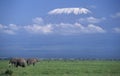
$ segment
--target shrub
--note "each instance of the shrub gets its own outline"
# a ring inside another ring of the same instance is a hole
[[[13,72],[12,70],[8,69],[5,71],[6,76],[7,75],[8,75],[12,76]]]

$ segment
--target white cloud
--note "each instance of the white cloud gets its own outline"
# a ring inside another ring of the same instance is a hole
[[[45,26],[41,25],[43,26],[37,24],[33,24],[33,25],[24,26],[24,29],[29,32],[31,33],[42,34],[47,34],[52,32],[52,28],[51,25],[47,25]]]
[[[102,28],[100,26],[92,25],[94,24],[89,24],[86,29],[88,31],[86,32],[93,33],[105,33],[106,31]]]
[[[82,18],[81,18],[77,21],[82,22],[94,23],[98,23],[106,19],[104,17],[100,18],[96,18],[91,16],[92,17]]]
[[[114,32],[120,33],[120,28],[116,27],[117,28],[113,28]]]
[[[91,13],[91,11],[85,8],[59,8],[52,10],[47,13],[50,14],[71,14],[71,13],[76,15],[81,14],[86,14]]]
[[[120,18],[120,12],[115,13],[117,14],[111,15],[112,18]]]
[[[79,23],[70,24],[68,23],[62,23],[58,24],[46,24],[44,25],[36,24],[21,26],[22,27],[18,26],[14,25],[15,24],[11,24],[7,26],[0,25],[0,32],[9,34],[13,35],[16,34],[17,31],[24,30],[24,32],[27,32],[33,34],[54,34],[67,35],[82,34],[82,33],[86,34],[97,33],[104,33],[106,32],[102,27],[91,24],[90,24],[86,26]]]
[[[19,28],[17,25],[13,24],[9,24],[8,28],[14,30],[18,30]]]
[[[20,28],[14,24],[9,24],[8,26],[0,24],[0,32],[13,35],[17,33],[14,32],[16,31]]]
[[[70,24],[60,23],[62,24],[57,24],[56,26],[57,30],[55,30],[59,33],[66,34],[74,34],[87,33],[105,33],[105,30],[102,28],[98,26],[91,24],[87,26],[82,25],[78,23]]]
[[[33,19],[33,22],[37,24],[42,24],[43,23],[43,19],[41,17],[37,17]]]

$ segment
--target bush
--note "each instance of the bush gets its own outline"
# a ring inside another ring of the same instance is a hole
[[[5,72],[6,75],[10,75],[11,76],[13,73],[13,71],[9,69],[8,68]]]

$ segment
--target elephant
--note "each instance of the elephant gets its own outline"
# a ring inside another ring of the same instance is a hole
[[[27,65],[31,65],[35,66],[35,65],[38,61],[38,59],[34,58],[30,58],[28,59],[27,60]]]
[[[22,66],[20,67],[25,67],[26,65],[26,60],[23,58],[12,58],[11,60],[10,58],[9,64],[14,65],[15,67]]]
[[[12,66],[16,66],[17,64],[17,59],[19,58],[11,58],[9,61],[9,67]]]
[[[19,58],[18,60],[17,58],[17,63],[16,67],[21,66],[21,67],[25,67],[26,65],[26,60],[23,58]]]

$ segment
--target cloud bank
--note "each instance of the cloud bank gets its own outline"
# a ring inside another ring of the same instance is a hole
[[[100,33],[105,33],[106,31],[101,27],[93,24],[83,25],[79,23],[76,22],[72,24],[68,23],[64,23],[54,24],[50,23],[46,24],[42,24],[39,22],[43,22],[43,19],[42,18],[38,18],[38,17],[34,19],[36,21],[34,22],[33,20],[34,23],[30,25],[27,25],[21,26],[13,24],[9,24],[8,26],[0,24],[0,32],[2,33],[6,33],[12,35],[18,34],[16,33],[22,30],[23,31],[25,32],[23,33],[37,34],[41,34],[39,35],[43,34],[45,35],[48,34],[52,34],[67,35],[81,34],[85,34]]]
[[[69,35],[73,34],[71,35],[76,34],[84,34],[82,33],[86,34],[97,33],[105,33],[105,30],[102,28],[98,26],[91,24],[90,24],[86,26],[79,23],[70,24],[66,23],[62,23],[53,25],[54,27],[54,32],[57,33],[61,34],[65,35],[63,34],[68,35]]]
[[[44,25],[38,25],[36,24],[32,25],[24,26],[24,29],[30,33],[39,34],[56,34],[67,35],[80,34],[84,33],[84,34],[99,33],[105,33],[106,31],[101,27],[96,25],[90,24],[86,26],[82,25],[79,23],[70,24],[68,23],[61,23],[59,24],[47,24],[43,26]]]
[[[91,13],[91,11],[85,8],[56,8],[58,9],[54,9],[48,12],[48,14],[52,15],[53,14],[76,14],[74,15],[82,14],[86,14]]]

